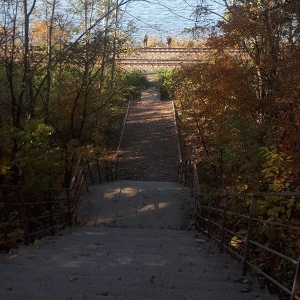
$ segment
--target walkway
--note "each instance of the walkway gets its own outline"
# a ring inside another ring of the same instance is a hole
[[[56,236],[42,239],[27,247],[23,247],[6,255],[0,255],[0,299],[11,300],[40,300],[92,300],[96,299],[115,300],[185,300],[258,300],[273,300],[277,298],[268,295],[266,290],[259,289],[256,278],[241,277],[241,268],[228,254],[219,254],[217,247],[204,236],[194,231],[189,212],[193,202],[188,189],[174,182],[158,181],[131,181],[123,180],[91,187],[83,199],[80,209],[79,219],[82,225],[64,231]],[[153,139],[153,143],[160,146],[161,140]],[[123,145],[130,145],[131,141],[126,141]],[[147,109],[151,110],[151,104]]]
[[[160,95],[156,90],[155,86],[150,86],[142,95],[142,100],[132,103],[130,108],[123,139],[118,157],[119,166],[118,167],[118,177],[122,180],[164,181],[169,181],[176,182],[178,169],[179,156],[177,136],[174,120],[174,111],[172,102],[168,101],[160,101]]]

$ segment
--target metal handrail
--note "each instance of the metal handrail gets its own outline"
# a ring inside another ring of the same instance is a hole
[[[185,167],[190,164],[185,162],[179,168],[181,172],[190,172],[191,174],[183,174],[178,178],[185,179],[180,182],[191,187],[195,200],[197,224],[198,228],[209,236],[217,241],[219,244],[221,253],[224,247],[238,258],[242,260],[244,265],[243,272],[245,276],[250,266],[290,296],[292,300],[300,300],[300,258],[297,260],[267,246],[260,243],[255,238],[254,223],[266,224],[290,230],[300,236],[300,227],[295,226],[291,226],[277,222],[265,220],[256,216],[257,212],[256,208],[257,202],[257,198],[262,197],[274,196],[281,197],[300,197],[300,192],[279,192],[265,193],[259,192],[247,193],[243,193],[235,195],[219,194],[206,194],[201,192],[201,187],[199,182],[197,165],[193,163],[193,169]],[[295,272],[294,283],[292,289],[289,289],[280,282],[251,261],[251,248],[254,246],[260,248],[269,253],[288,262],[294,266]],[[245,237],[243,236],[241,240],[244,248],[244,255],[230,247],[225,241],[229,232],[233,236],[241,237],[241,235],[235,232],[232,228],[228,228],[227,216],[242,218],[248,222]],[[228,203],[228,199],[236,197],[251,197],[251,206],[248,215],[236,213],[229,210]],[[218,197],[219,206],[213,206],[212,197]],[[217,221],[212,214],[215,210],[219,216]],[[212,230],[211,226],[216,226],[215,230],[219,232],[220,237]],[[202,198],[207,198],[208,204],[203,204]],[[208,226],[200,226],[201,220]],[[203,216],[205,210],[208,216]]]
[[[17,186],[1,184],[0,187],[1,195],[4,199],[0,199],[0,204],[2,213],[2,219],[0,225],[0,246],[1,250],[8,250],[13,247],[17,246],[21,243],[27,244],[34,241],[35,238],[39,238],[46,235],[53,235],[58,231],[62,229],[66,226],[70,225],[69,211],[66,197],[59,199],[54,199],[54,192],[58,192],[58,190],[52,189],[43,190],[40,188],[31,188],[31,190],[40,191],[39,196],[40,200],[29,201],[28,199],[31,199],[31,192],[23,186]],[[66,193],[66,189],[60,191]],[[15,201],[9,201],[11,197]],[[24,200],[27,196],[28,200]]]
[[[23,243],[26,245],[35,239],[44,236],[54,234],[67,226],[71,226],[77,222],[77,212],[83,195],[88,188],[88,184],[96,184],[96,173],[91,167],[91,161],[88,161],[82,153],[79,158],[74,169],[69,188],[61,189],[48,188],[46,189],[40,187],[30,188],[19,185],[0,185],[0,202],[1,212],[3,212],[0,224],[0,250],[8,250],[12,247],[15,247]],[[113,162],[98,160],[94,159],[97,168],[100,184],[104,181],[111,181],[116,179],[114,173]],[[30,196],[31,189],[39,196],[36,198]],[[11,201],[6,199],[7,194],[11,195]],[[56,198],[54,195],[60,195]]]
[[[132,103],[132,101],[129,101],[126,112],[123,122],[122,127],[121,133],[118,145],[117,150],[115,154],[113,162],[114,163],[115,171],[114,169],[115,176],[116,181],[118,177],[118,172],[117,168],[118,164],[119,154],[121,147],[125,130],[125,127],[128,120],[129,113]]]

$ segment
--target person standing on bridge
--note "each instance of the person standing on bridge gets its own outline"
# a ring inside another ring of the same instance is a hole
[[[169,35],[167,38],[167,43],[166,43],[168,47],[169,49],[172,41],[172,39]]]
[[[147,33],[144,35],[143,42],[144,47],[147,47],[148,37]]]

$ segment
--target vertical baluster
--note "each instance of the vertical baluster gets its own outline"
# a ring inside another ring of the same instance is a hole
[[[87,167],[88,165],[88,170],[91,178],[92,184],[93,186],[95,184],[92,172],[91,170],[90,163],[89,161],[86,161]]]
[[[53,210],[52,199],[51,192],[49,192],[48,197],[49,197],[50,213],[51,230],[51,234],[54,235],[55,235],[55,230],[54,221]]]
[[[108,161],[105,161],[106,165],[106,181],[109,182],[109,170]]]
[[[202,203],[203,195],[197,193],[196,195],[196,199],[197,215],[197,221],[196,225],[198,230],[202,230],[201,227],[201,220],[203,217]]]
[[[22,208],[21,206],[22,211],[21,212],[22,216],[22,220],[24,235],[24,244],[27,245],[28,245],[29,241],[28,240],[28,220],[26,210],[26,205],[24,197],[24,193],[23,189],[20,189],[19,194],[19,198],[21,202]]]
[[[210,237],[210,233],[211,221],[211,208],[212,202],[211,204],[212,200],[212,196],[210,194],[209,199],[209,204],[208,219],[208,224],[207,233],[208,237]]]
[[[300,299],[300,257],[299,255],[298,261],[297,268],[294,281],[292,293],[291,298],[291,300],[296,300]]]
[[[97,166],[99,178],[99,182],[101,185],[102,181],[101,172],[100,163],[98,159],[97,160]]]
[[[118,161],[116,161],[114,162],[115,172],[115,179],[117,182],[118,178]]]
[[[228,203],[228,198],[225,196],[223,199],[223,211],[222,226],[221,231],[220,248],[220,252],[223,253],[224,249],[223,244],[224,246],[225,241],[226,233],[225,227],[226,229],[226,221],[227,213],[226,215]]]
[[[72,226],[73,222],[72,205],[73,194],[73,190],[72,189],[68,189],[67,192],[67,203],[68,207],[69,221],[69,225]]]
[[[246,276],[248,268],[247,262],[249,258],[250,254],[251,245],[250,240],[252,239],[253,233],[253,223],[252,218],[254,217],[256,209],[256,197],[252,196],[251,200],[251,204],[249,218],[247,233],[246,243],[245,250],[243,266],[243,276]]]

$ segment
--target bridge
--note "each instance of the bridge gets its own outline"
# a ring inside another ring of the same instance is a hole
[[[208,47],[192,47],[188,48],[178,47],[174,48],[158,47],[147,47],[143,48],[138,48],[126,54],[120,55],[116,60],[119,66],[128,70],[136,70],[140,71],[143,70],[144,72],[155,71],[162,69],[173,69],[182,66],[201,63],[202,62],[206,62],[210,60],[212,55],[216,52],[216,50]],[[243,57],[244,55],[240,50],[232,49],[226,49],[225,54]]]

